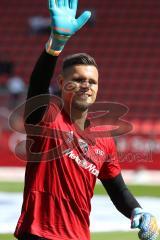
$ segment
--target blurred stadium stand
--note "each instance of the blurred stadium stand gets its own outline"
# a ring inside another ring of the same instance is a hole
[[[95,0],[79,0],[80,9],[79,14],[85,9],[91,9],[93,16],[90,22],[77,34],[68,42],[59,62],[56,72],[55,79],[59,71],[62,58],[68,54],[79,52],[87,52],[96,58],[99,67],[100,75],[100,86],[98,100],[118,102],[127,105],[129,110],[125,118],[133,123],[134,128],[132,132],[125,136],[119,137],[118,143],[120,151],[130,153],[135,161],[122,158],[122,166],[125,168],[145,168],[160,169],[160,121],[159,117],[160,99],[160,30],[160,2],[156,0],[121,0],[103,0],[99,1]],[[48,34],[44,33],[37,33],[33,32],[29,24],[29,19],[36,16],[41,16],[47,19],[49,15],[47,7],[47,0],[10,0],[9,2],[5,0],[0,0],[0,14],[1,18],[0,31],[0,54],[7,56],[7,60],[13,63],[15,72],[24,79],[25,83],[28,84],[30,74],[36,61],[48,38]],[[22,165],[11,157],[0,157],[0,165]],[[0,101],[0,106],[6,106],[8,96],[1,90]],[[0,84],[4,86],[8,77],[7,73],[0,75]],[[136,156],[131,154],[135,152]]]

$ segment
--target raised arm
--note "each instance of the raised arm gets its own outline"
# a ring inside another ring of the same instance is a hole
[[[91,15],[90,11],[85,11],[81,16],[76,19],[77,6],[78,2],[77,0],[49,0],[49,8],[51,19],[51,34],[49,39],[46,45],[46,49],[42,53],[39,58],[35,66],[31,75],[28,92],[27,96],[27,100],[31,99],[33,97],[44,94],[49,94],[49,88],[56,64],[59,54],[60,54],[69,38],[77,31],[87,22]],[[32,102],[28,101],[26,102],[25,113],[25,122],[29,124],[37,124],[42,118],[47,106],[47,103],[45,106],[41,107],[30,114],[28,113],[32,112],[31,108]]]

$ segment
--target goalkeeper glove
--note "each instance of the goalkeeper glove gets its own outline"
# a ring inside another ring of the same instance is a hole
[[[157,222],[155,217],[149,213],[143,212],[144,211],[140,208],[136,208],[132,211],[131,222],[131,228],[139,228],[140,230],[138,234],[139,238],[139,239],[144,240],[156,240],[158,236],[159,233],[158,226]]]
[[[76,19],[76,15],[77,9],[78,0],[49,0],[49,9],[51,17],[51,34],[49,39],[46,45],[46,51],[50,54],[56,56],[58,56],[63,49],[66,43],[71,36],[82,27],[87,22],[91,15],[91,11],[85,11],[81,16]]]

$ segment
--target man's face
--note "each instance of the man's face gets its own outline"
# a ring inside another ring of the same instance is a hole
[[[65,104],[72,106],[72,108],[75,108],[79,110],[84,111],[88,109],[88,107],[94,103],[96,99],[98,88],[98,71],[96,67],[91,65],[76,65],[67,69],[66,69],[60,82],[62,90],[62,98]]]

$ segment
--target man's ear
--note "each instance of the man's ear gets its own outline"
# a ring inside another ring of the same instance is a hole
[[[59,74],[58,79],[58,85],[60,90],[62,90],[64,83],[64,78],[62,74]]]

